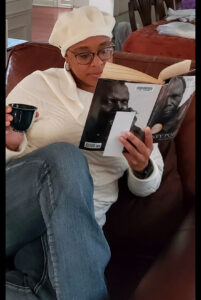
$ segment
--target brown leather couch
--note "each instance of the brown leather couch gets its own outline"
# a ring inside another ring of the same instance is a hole
[[[142,198],[132,195],[127,188],[125,174],[119,181],[119,199],[111,208],[107,214],[107,220],[104,230],[112,251],[112,257],[106,271],[106,276],[112,300],[195,300],[195,219],[194,214],[195,192],[195,99],[193,99],[184,121],[175,140],[170,142],[161,142],[159,146],[164,159],[164,172],[162,182],[159,189],[152,195]],[[13,48],[9,56],[6,77],[7,94],[25,76],[37,69],[43,70],[52,67],[63,67],[64,61],[57,48],[46,44],[29,42]],[[148,56],[117,51],[114,55],[114,62],[131,67],[157,77],[162,68],[180,60],[172,58]],[[193,61],[192,68],[196,65]]]

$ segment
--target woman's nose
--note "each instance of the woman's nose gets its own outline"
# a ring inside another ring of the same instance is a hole
[[[103,63],[103,62],[99,57],[97,54],[95,54],[93,59],[91,63],[91,66],[98,65],[102,65]]]

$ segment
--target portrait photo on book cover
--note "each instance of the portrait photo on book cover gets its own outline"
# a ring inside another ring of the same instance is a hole
[[[157,99],[152,113],[148,122],[148,126],[151,128],[153,136],[153,140],[165,140],[170,138],[174,138],[180,126],[179,126],[190,104],[190,101],[194,92],[195,86],[195,77],[189,76],[179,76],[170,79],[167,83],[161,90]]]

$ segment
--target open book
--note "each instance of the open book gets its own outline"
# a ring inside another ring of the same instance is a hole
[[[195,92],[195,70],[190,72],[191,60],[186,60],[169,66],[161,71],[158,78],[155,78],[136,70],[119,65],[107,62],[97,84],[81,139],[79,147],[86,150],[95,150],[104,151],[102,155],[109,156],[120,156],[123,150],[123,145],[118,141],[118,137],[128,130],[132,132],[142,140],[144,140],[144,129],[147,125],[151,128],[154,142],[157,142],[174,138],[177,133]]]

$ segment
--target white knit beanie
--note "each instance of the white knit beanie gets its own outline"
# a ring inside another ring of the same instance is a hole
[[[79,8],[75,8],[71,11],[63,14],[60,16],[55,24],[49,39],[49,43],[61,49],[61,53],[64,58],[65,56],[66,50],[71,46],[90,37],[103,35],[112,38],[112,31],[115,24],[115,18],[107,13],[101,11],[95,7],[84,6]]]

